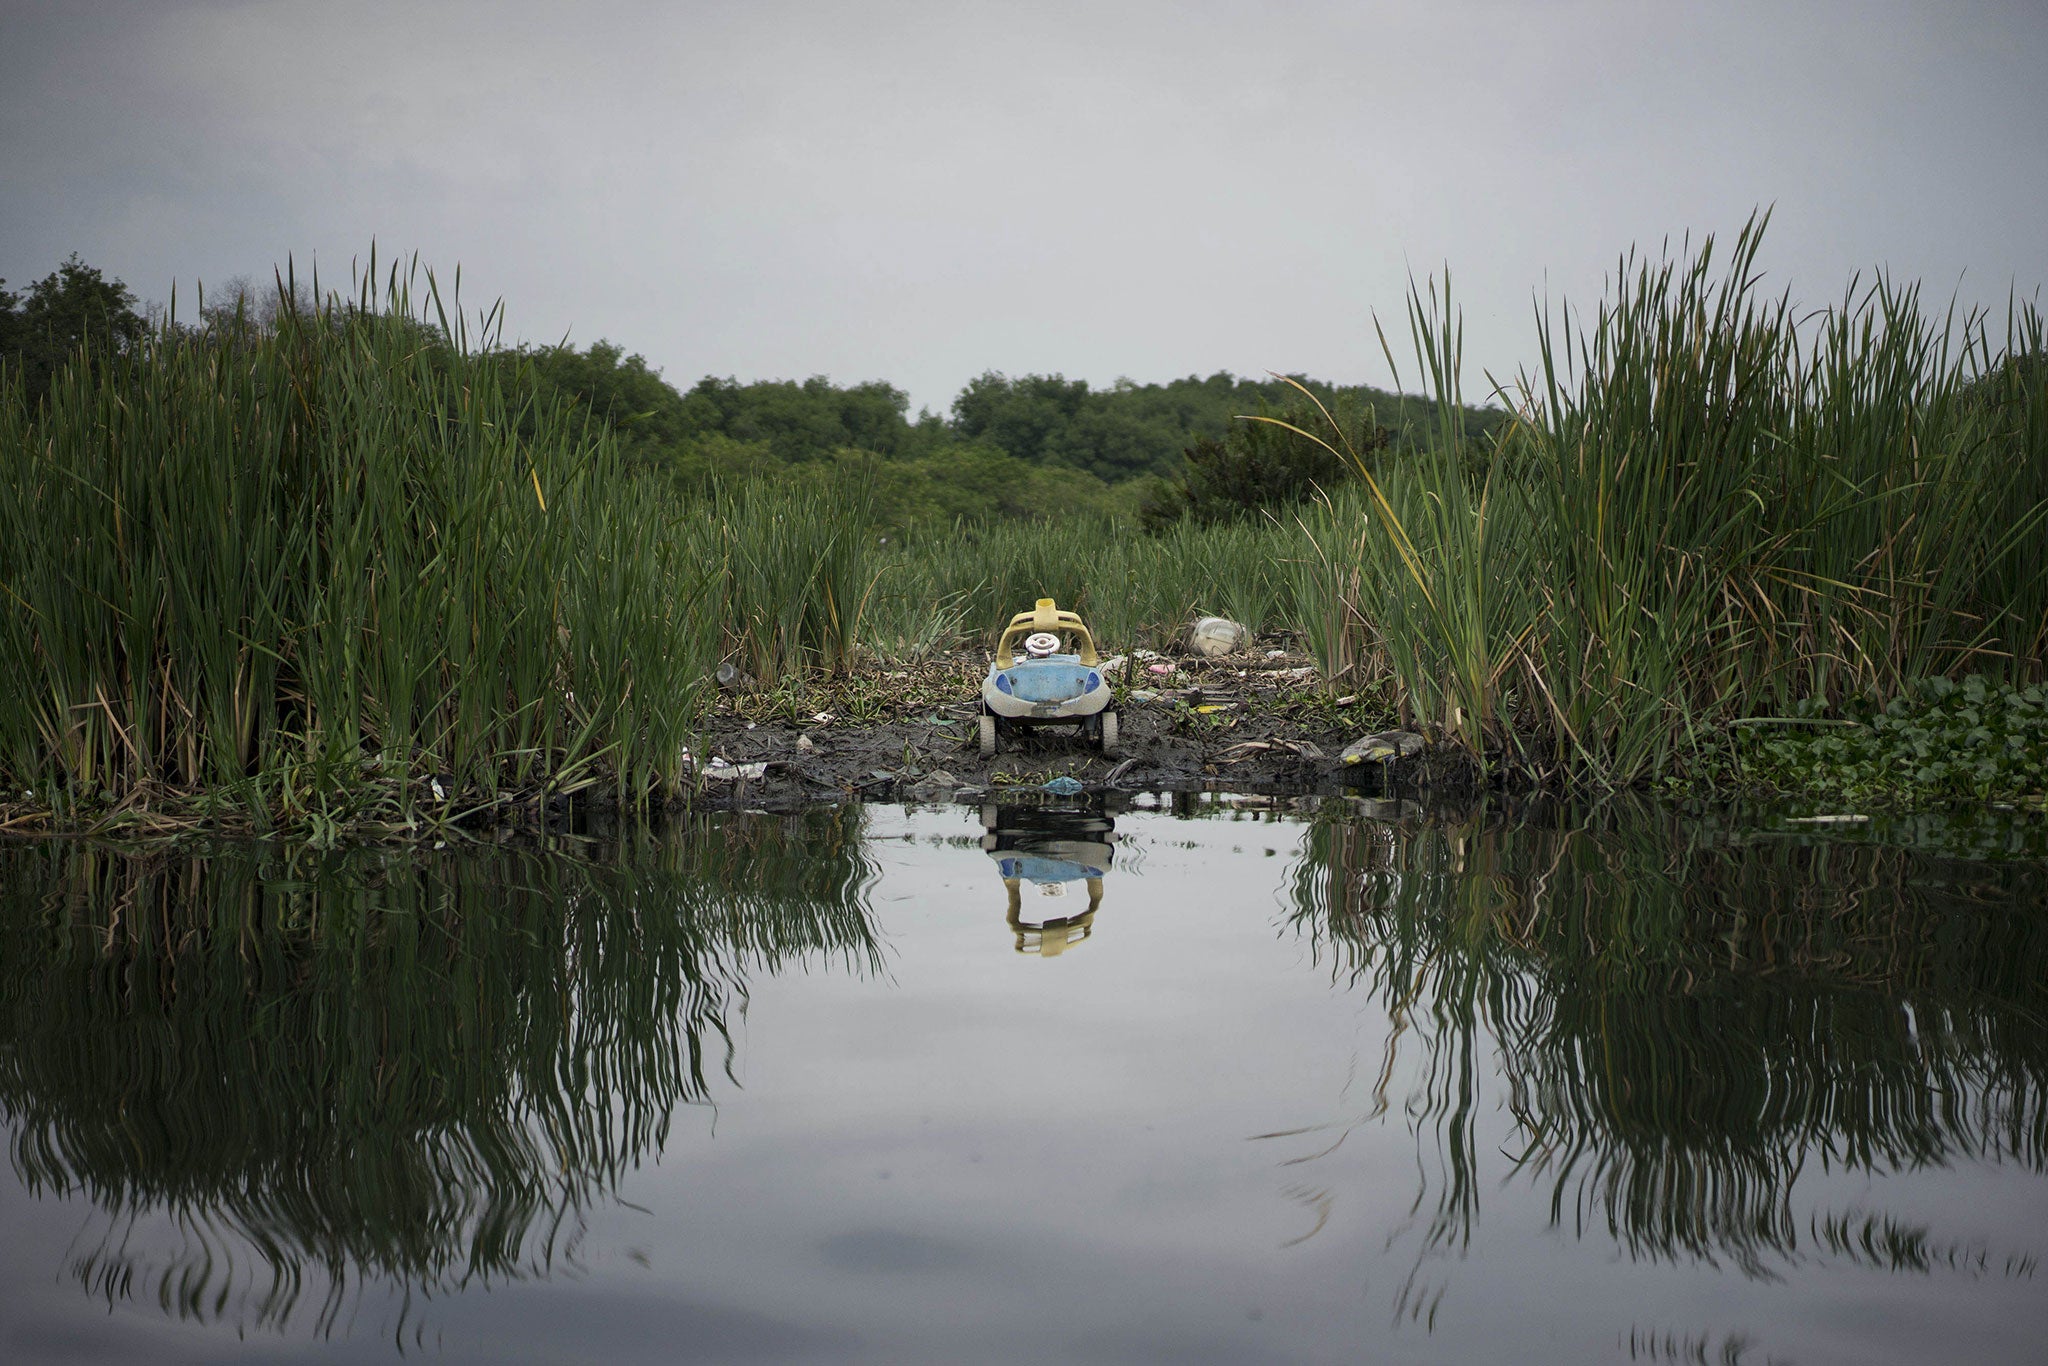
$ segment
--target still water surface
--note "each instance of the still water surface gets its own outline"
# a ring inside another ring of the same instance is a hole
[[[545,849],[121,855],[68,843],[0,846],[0,1112],[12,1165],[0,1178],[0,1360],[122,1360],[1430,1362],[1549,1361],[2037,1362],[2048,1356],[2048,863],[1641,808],[1441,814],[1351,802],[1294,812],[1189,801],[1117,811],[875,807],[705,819]],[[1976,831],[1973,852],[2026,850],[2038,827]]]

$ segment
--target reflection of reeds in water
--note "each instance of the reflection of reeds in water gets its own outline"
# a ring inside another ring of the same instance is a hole
[[[1687,1366],[1738,1366],[1756,1359],[1750,1355],[1751,1342],[1746,1335],[1738,1333],[1717,1336],[1710,1333],[1680,1333],[1641,1326],[1632,1326],[1618,1345],[1625,1346],[1630,1361],[1683,1363]],[[1779,1366],[1783,1359],[1767,1354],[1762,1360],[1762,1366]]]
[[[365,1286],[384,1284],[403,1297],[499,1278],[541,1274],[573,1252],[585,1212],[663,1145],[675,1106],[706,1100],[715,1072],[732,1068],[728,1015],[744,999],[748,975],[823,954],[865,971],[877,964],[855,815],[827,811],[789,820],[718,821],[585,860],[513,851],[338,855],[232,852],[215,857],[126,856],[69,845],[0,849],[0,1109],[12,1131],[15,1169],[31,1192],[84,1195],[101,1207],[102,1238],[74,1248],[73,1275],[109,1301],[154,1298],[180,1316],[283,1328],[304,1318],[331,1332]],[[167,1219],[181,1245],[166,1251],[151,1231]]]
[[[1637,808],[1572,820],[1324,820],[1294,872],[1298,924],[1337,971],[1383,1001],[1392,1023],[1369,1116],[1406,1108],[1424,1154],[1425,1251],[1463,1247],[1478,1216],[1480,1152],[1474,1132],[1493,1070],[1515,1129],[1510,1175],[1548,1185],[1553,1220],[1581,1235],[1602,1230],[1634,1259],[1695,1258],[1759,1275],[1811,1254],[1906,1270],[1959,1269],[2030,1275],[2034,1260],[1951,1243],[1870,1212],[1799,1217],[1791,1193],[1803,1170],[1892,1172],[1968,1159],[2048,1169],[2048,928],[2038,915],[2048,883],[2039,863],[1974,864],[1896,848],[1801,841],[1739,843],[1705,824]]]

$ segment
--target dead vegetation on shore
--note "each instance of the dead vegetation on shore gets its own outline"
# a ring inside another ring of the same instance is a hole
[[[1308,656],[1270,638],[1243,652],[1217,658],[1136,651],[1115,663],[1123,736],[1113,753],[1102,754],[1058,728],[1019,739],[989,761],[974,746],[980,684],[989,664],[985,651],[964,650],[936,654],[912,665],[864,661],[840,679],[730,692],[702,726],[698,772],[718,775],[702,784],[698,800],[713,805],[764,806],[848,798],[969,799],[1071,779],[1087,790],[1212,788],[1310,793],[1405,785],[1473,784],[1480,776],[1468,757],[1438,746],[1385,763],[1346,764],[1340,754],[1353,741],[1395,725],[1396,717],[1385,695],[1331,695]]]

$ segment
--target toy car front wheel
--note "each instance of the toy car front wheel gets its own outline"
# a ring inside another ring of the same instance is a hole
[[[1117,712],[1113,710],[1105,710],[1099,717],[1098,746],[1102,753],[1107,754],[1115,750],[1118,742],[1119,729]]]
[[[992,714],[985,712],[979,718],[979,728],[978,737],[980,754],[984,759],[996,756],[998,746],[997,729],[997,718]]]

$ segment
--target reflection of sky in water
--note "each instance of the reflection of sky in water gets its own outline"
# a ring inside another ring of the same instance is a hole
[[[1467,1242],[1429,1238],[1445,1178],[1428,1116],[1410,1118],[1424,1063],[1412,1019],[1382,1084],[1396,998],[1354,984],[1339,954],[1293,924],[1305,825],[1246,817],[1188,822],[1127,812],[1087,947],[1050,961],[1013,952],[1001,871],[980,845],[976,810],[869,810],[870,899],[883,958],[878,976],[817,959],[748,978],[746,1008],[732,1017],[738,1085],[714,1083],[715,1108],[682,1108],[664,1144],[593,1208],[569,1266],[554,1275],[413,1307],[428,1357],[489,1360],[1589,1361],[1644,1356],[1748,1343],[1748,1361],[2028,1360],[2048,1326],[2038,1277],[2008,1274],[2007,1254],[2036,1252],[2048,1221],[2048,1182],[2012,1163],[1874,1177],[1813,1149],[1791,1200],[1803,1243],[1756,1276],[1690,1259],[1629,1261],[1604,1225],[1578,1229],[1569,1203],[1553,1225],[1549,1182],[1510,1175],[1519,1135],[1484,1032],[1471,1050],[1476,1211]],[[80,1205],[33,1201],[0,1180],[0,1354],[23,1360],[92,1356],[388,1359],[393,1307],[371,1298],[344,1342],[248,1341],[170,1321],[148,1300],[107,1312],[61,1273],[67,1244],[94,1217]],[[1858,1212],[1928,1227],[1943,1265],[1930,1274],[1892,1274],[1828,1253],[1812,1216]]]

